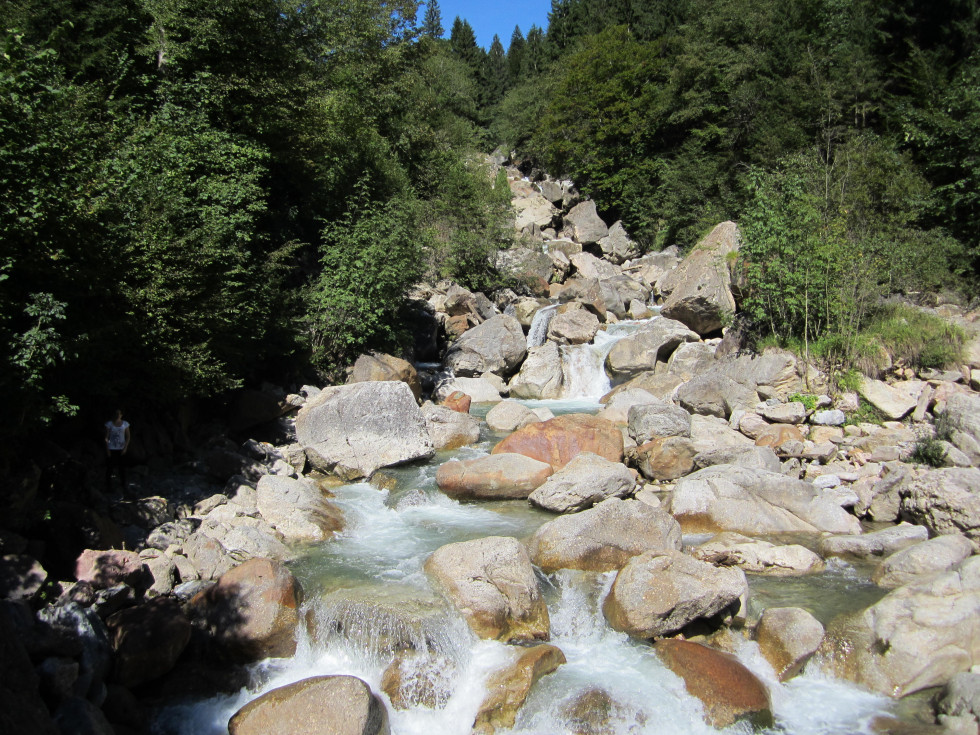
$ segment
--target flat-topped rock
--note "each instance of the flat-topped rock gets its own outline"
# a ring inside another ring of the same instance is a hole
[[[962,535],[945,535],[917,543],[894,553],[884,559],[872,573],[872,580],[881,587],[894,588],[917,581],[924,575],[946,572],[960,563],[974,553],[973,543]]]
[[[451,497],[458,499],[525,499],[552,475],[553,469],[550,464],[517,453],[501,453],[468,460],[452,460],[444,463],[437,469],[436,480],[438,488]]]
[[[556,470],[563,467],[581,452],[591,452],[614,462],[621,462],[623,458],[623,437],[619,429],[611,422],[586,414],[566,414],[546,421],[529,425],[513,433],[495,446],[491,454],[512,453],[522,454],[550,464]]]
[[[861,558],[877,556],[882,557],[888,556],[900,550],[928,539],[928,530],[924,527],[903,522],[896,526],[873,532],[857,535],[841,535],[829,536],[821,539],[819,549],[824,556],[851,556]]]
[[[556,472],[530,494],[529,499],[532,504],[550,511],[560,513],[577,512],[591,507],[595,504],[611,497],[623,497],[631,492],[635,483],[633,475],[625,465],[613,462],[592,453],[585,452],[579,454],[563,468]]]
[[[805,547],[796,544],[780,546],[760,539],[755,539],[733,532],[724,532],[690,550],[692,557],[714,564],[737,567],[747,572],[777,576],[798,576],[822,571],[825,566],[822,558]]]

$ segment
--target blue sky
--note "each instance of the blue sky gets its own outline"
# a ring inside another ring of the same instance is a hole
[[[448,37],[454,18],[458,16],[468,21],[476,33],[477,43],[485,49],[488,49],[495,34],[499,35],[504,48],[508,47],[515,25],[520,26],[522,33],[526,34],[531,25],[535,24],[544,29],[547,25],[547,16],[551,6],[551,0],[438,0],[444,29]],[[420,21],[424,16],[425,8],[421,7],[419,15]]]

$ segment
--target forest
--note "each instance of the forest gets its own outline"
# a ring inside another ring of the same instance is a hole
[[[485,167],[485,155],[499,146],[528,170],[572,178],[610,223],[620,218],[644,251],[691,246],[715,223],[736,219],[745,239],[738,263],[746,330],[783,341],[797,339],[853,355],[856,336],[883,295],[954,299],[975,296],[980,261],[980,2],[966,0],[553,0],[547,28],[515,29],[506,49],[498,37],[485,51],[465,19],[442,19],[437,0],[8,0],[0,2],[0,393],[8,412],[2,428],[7,452],[43,428],[102,415],[118,402],[159,410],[272,378],[280,382],[336,378],[358,353],[376,346],[408,355],[411,324],[405,294],[418,280],[446,278],[487,291],[510,283],[494,270],[495,252],[513,245],[507,184]]]

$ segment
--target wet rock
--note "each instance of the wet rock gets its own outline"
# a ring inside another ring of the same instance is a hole
[[[673,518],[664,511],[634,500],[610,498],[588,510],[560,517],[541,526],[528,543],[528,548],[534,563],[547,573],[563,568],[591,571],[609,571],[621,568],[629,559],[644,552],[671,549],[680,549],[681,537],[680,527]]]
[[[480,428],[480,422],[478,418],[471,416],[466,412],[460,412],[445,406],[437,406],[427,401],[422,407],[422,411],[433,446],[436,450],[454,449],[472,444],[479,440]]]
[[[677,392],[677,399],[681,407],[691,413],[719,417],[727,420],[735,410],[750,408],[758,403],[758,394],[751,388],[735,380],[720,372],[716,371],[695,378],[681,385]]]
[[[872,581],[882,587],[895,588],[915,581],[924,575],[948,571],[971,555],[974,550],[972,542],[964,536],[956,535],[946,535],[923,541],[896,552],[884,559],[872,573]]]
[[[681,407],[657,401],[635,405],[630,408],[628,415],[628,428],[630,435],[638,444],[642,444],[653,439],[659,439],[667,437],[690,437],[691,431],[691,415]]]
[[[694,547],[689,551],[694,558],[717,565],[726,566],[735,566],[747,572],[777,576],[795,576],[819,572],[823,570],[825,565],[820,556],[800,545],[789,545],[779,546],[772,543],[731,532],[726,532],[717,535],[707,542]]]
[[[541,595],[528,553],[516,539],[505,537],[487,537],[471,541],[449,544],[439,548],[425,561],[424,568],[432,581],[461,612],[474,632],[481,638],[491,638],[509,642],[525,642],[548,639],[550,626],[547,607]]]
[[[772,666],[780,681],[786,681],[799,673],[807,662],[819,648],[824,638],[825,631],[823,625],[807,611],[799,608],[767,608],[763,613],[753,635],[759,646],[762,654]]]
[[[307,679],[270,691],[238,710],[229,722],[229,735],[388,735],[390,731],[385,705],[366,683],[354,676],[321,676]]]
[[[422,390],[421,382],[417,371],[412,364],[402,359],[383,353],[375,352],[359,355],[347,380],[348,384],[377,381],[398,381],[407,383],[417,401],[421,398]]]
[[[614,462],[621,462],[623,458],[623,438],[619,429],[612,423],[586,414],[566,414],[544,422],[529,425],[515,432],[494,447],[492,454],[509,453],[522,454],[550,464],[556,470],[563,467],[581,452],[591,452]]]
[[[106,621],[115,654],[113,679],[130,687],[135,687],[158,678],[172,670],[191,637],[191,625],[174,598],[158,598],[142,605],[123,610],[109,617]]]
[[[696,620],[709,619],[738,605],[739,598],[748,592],[745,574],[739,569],[716,566],[693,558],[676,550],[649,551],[632,558],[623,566],[603,603],[603,613],[612,628],[636,638],[655,638],[675,634]]]
[[[612,462],[592,453],[582,452],[563,468],[559,470],[530,494],[529,499],[533,505],[558,513],[577,512],[591,507],[595,504],[611,497],[624,497],[632,491],[635,482],[632,474],[624,464]]]
[[[746,720],[760,728],[771,726],[773,719],[768,692],[762,682],[734,657],[699,644],[675,639],[666,639],[655,642],[655,650],[668,668],[683,679],[688,692],[703,702],[707,721],[716,728],[723,728],[741,720]]]
[[[297,439],[304,447],[311,463],[321,470],[333,472],[349,481],[367,477],[377,469],[431,456],[434,452],[424,418],[408,386],[400,382],[372,382],[326,388],[300,410],[296,423]]]
[[[71,645],[79,647],[75,658],[79,664],[79,671],[73,694],[100,704],[105,695],[105,682],[110,672],[112,657],[108,633],[104,623],[93,610],[84,608],[73,601],[62,605],[44,608],[37,613],[38,620],[59,639],[71,641]]]
[[[475,377],[487,372],[508,375],[514,372],[524,359],[527,353],[527,344],[522,327],[516,318],[499,314],[470,330],[454,342],[447,352],[443,364],[458,376],[467,377]]]
[[[439,489],[451,497],[458,499],[524,499],[545,482],[554,470],[551,465],[521,454],[504,453],[467,460],[454,460],[443,463],[437,471],[436,480]]]
[[[488,694],[481,705],[472,727],[475,733],[488,734],[496,732],[497,728],[510,728],[514,726],[518,712],[525,702],[533,686],[540,678],[555,671],[558,667],[566,662],[566,658],[560,649],[552,645],[544,644],[532,648],[523,653],[513,664],[493,674],[487,682]]]
[[[561,356],[557,345],[550,341],[540,346],[531,348],[519,372],[511,381],[509,387],[509,394],[516,398],[535,400],[546,399],[555,399],[561,396],[564,381]]]
[[[820,553],[825,556],[848,556],[860,558],[876,557],[886,557],[900,550],[928,539],[928,532],[926,528],[904,522],[896,526],[858,535],[841,535],[829,536],[821,539],[819,547]]]
[[[682,343],[699,341],[698,335],[679,322],[671,319],[661,318],[653,320],[635,333],[618,341],[611,349],[606,359],[606,367],[611,374],[619,378],[629,378],[654,369],[658,360],[666,361]]]
[[[980,541],[980,468],[944,468],[923,473],[900,489],[902,517],[923,525],[933,533],[939,535],[955,533],[963,534],[976,543]]]
[[[468,414],[472,403],[472,397],[459,390],[454,390],[445,397],[440,404],[453,411],[465,414]]]
[[[690,473],[694,467],[694,458],[697,453],[697,449],[691,440],[681,436],[669,436],[651,440],[636,448],[633,453],[635,464],[645,478],[652,480],[667,481],[679,478]]]
[[[256,488],[258,510],[268,523],[290,541],[313,542],[325,541],[344,528],[342,512],[325,498],[319,489],[311,481],[266,475],[260,478]]]
[[[381,688],[388,696],[393,708],[400,710],[422,707],[430,709],[443,709],[447,704],[452,688],[453,680],[457,676],[456,667],[446,657],[415,653],[398,655],[385,671],[382,678]]]
[[[489,427],[494,431],[507,432],[512,432],[530,424],[540,422],[539,417],[530,409],[514,400],[506,400],[496,405],[487,413],[486,420]]]

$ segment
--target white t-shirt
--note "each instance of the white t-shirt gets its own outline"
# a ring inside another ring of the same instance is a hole
[[[117,427],[113,421],[108,421],[105,425],[108,431],[108,438],[109,436],[108,447],[111,450],[121,450],[125,448],[126,444],[125,434],[130,425],[127,421],[123,420],[121,424]]]

